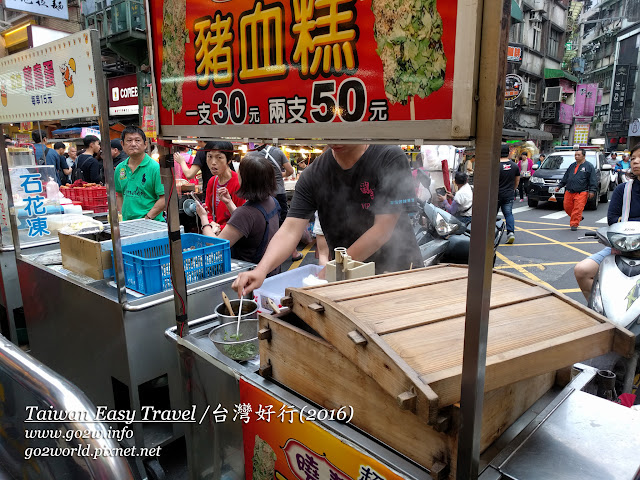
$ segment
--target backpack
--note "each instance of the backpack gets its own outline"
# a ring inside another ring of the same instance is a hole
[[[84,174],[80,165],[80,163],[79,158],[75,163],[72,169],[71,180],[72,184],[73,183],[78,180],[86,181],[85,178]],[[83,164],[85,163],[84,161]]]
[[[49,148],[45,146],[43,153],[41,157],[37,159],[37,164],[40,165],[45,165],[46,163],[46,156],[49,150],[50,150]]]

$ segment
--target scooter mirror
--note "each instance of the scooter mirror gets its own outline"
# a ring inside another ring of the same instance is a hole
[[[424,188],[429,188],[431,183],[431,179],[425,172],[420,169],[419,168],[416,172],[417,178],[421,185],[422,184]]]

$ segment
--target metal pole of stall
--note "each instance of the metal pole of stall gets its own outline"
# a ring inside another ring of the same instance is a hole
[[[12,188],[10,178],[10,173],[8,167],[7,148],[3,145],[0,149],[0,161],[2,168],[2,172],[5,190],[7,197],[7,206],[11,231],[16,259],[20,257],[21,253],[17,224],[17,212],[15,212],[14,202]],[[4,128],[5,124],[0,127]]]
[[[165,192],[165,200],[170,250],[170,257],[171,279],[173,287],[175,311],[178,334],[181,337],[187,334],[189,330],[187,320],[187,293],[181,243],[179,211],[173,171],[173,154],[170,148],[170,143],[158,139],[158,152],[160,156],[160,164]]]
[[[114,267],[114,277],[117,286],[118,300],[121,305],[126,302],[126,288],[119,222],[116,194],[115,190],[113,160],[111,155],[108,112],[107,90],[105,84],[102,64],[100,42],[97,30],[91,30],[90,34],[93,58],[93,62],[96,79],[97,100],[99,112],[98,122],[101,134],[101,140],[103,155],[103,165],[108,197],[108,207],[111,231]]]
[[[171,279],[173,287],[175,312],[178,335],[182,337],[188,334],[187,301],[187,293],[180,235],[180,225],[178,203],[173,170],[174,164],[170,142],[160,139],[162,134],[160,130],[158,100],[157,95],[153,95],[152,102],[154,109],[159,159],[163,184],[165,191],[165,201],[170,250],[170,257]],[[149,0],[144,0],[147,31],[147,41],[150,58],[154,50],[150,13]],[[158,92],[160,87],[156,83],[155,75],[151,74],[152,92]]]
[[[457,480],[469,480],[478,478],[486,360],[494,243],[498,190],[500,147],[503,122],[506,59],[511,0],[486,0],[481,4],[482,16],[476,132],[476,164],[474,172],[474,215],[470,251],[483,254],[470,255],[468,280],[463,363],[461,386],[461,426],[459,435],[457,465]]]

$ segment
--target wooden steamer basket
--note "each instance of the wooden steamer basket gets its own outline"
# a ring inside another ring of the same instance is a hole
[[[440,265],[433,267],[299,289],[288,289],[282,304],[291,308],[291,313],[278,316],[260,314],[260,350],[261,372],[326,408],[353,407],[353,424],[430,470],[433,478],[455,478],[458,422],[468,270],[466,266]],[[610,323],[603,317],[566,297],[520,277],[496,271],[493,276],[489,325],[481,449],[485,449],[534,403],[554,385],[557,371],[578,362],[612,351],[630,358],[634,347],[634,335]]]

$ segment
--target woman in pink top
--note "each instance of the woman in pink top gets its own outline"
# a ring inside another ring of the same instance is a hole
[[[178,151],[179,155],[184,159],[186,163],[189,168],[192,166],[194,159],[190,152],[187,148],[183,146],[179,146]],[[190,183],[196,185],[198,184],[198,179],[195,177],[191,179],[187,179],[184,174],[182,168],[175,168],[175,179],[182,179],[186,180]]]
[[[517,161],[520,171],[520,181],[518,185],[518,188],[520,196],[520,202],[523,202],[524,200],[525,193],[528,193],[528,189],[530,178],[533,173],[533,163],[532,159],[528,158],[528,151],[523,151],[520,155],[518,162]]]

